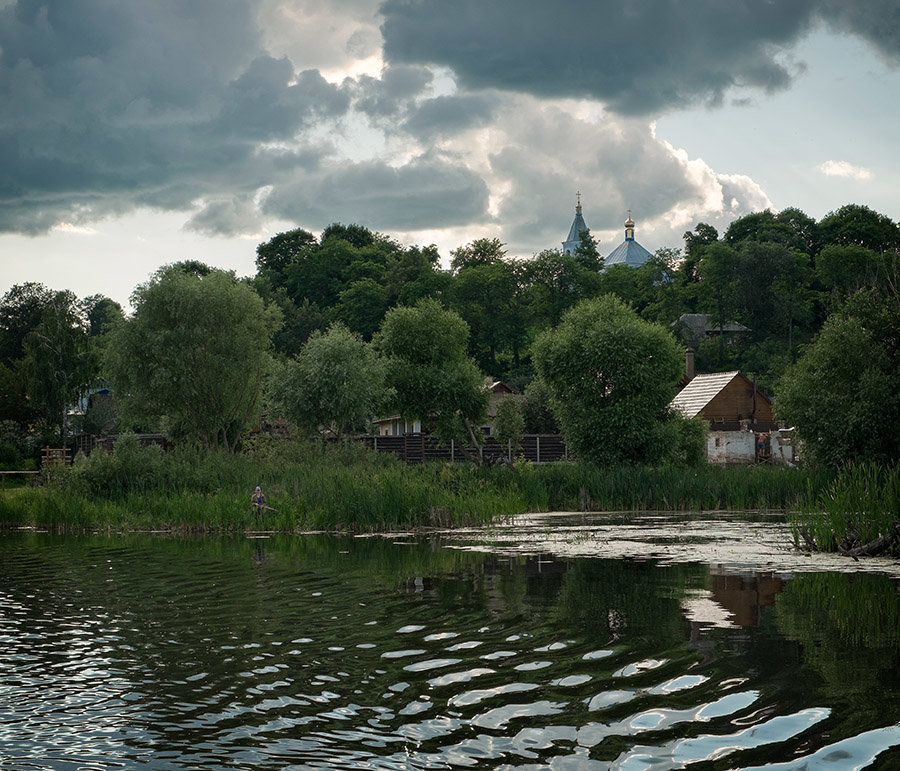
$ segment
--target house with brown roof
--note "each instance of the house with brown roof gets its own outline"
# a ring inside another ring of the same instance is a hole
[[[670,402],[670,407],[678,410],[688,418],[700,416],[707,421],[709,428],[707,439],[707,459],[713,463],[793,462],[793,453],[790,432],[778,429],[774,417],[771,400],[750,380],[739,371],[695,375]]]

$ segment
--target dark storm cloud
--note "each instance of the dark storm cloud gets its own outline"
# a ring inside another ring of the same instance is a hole
[[[260,231],[261,221],[258,209],[254,201],[249,196],[235,196],[231,198],[209,201],[191,218],[185,227],[189,230],[210,236],[225,235],[237,235],[243,233],[251,233]]]
[[[307,176],[301,181],[280,186],[267,198],[263,207],[266,213],[297,222],[320,222],[339,221],[366,224],[385,230],[412,230],[458,226],[487,220],[488,191],[485,182],[477,175],[451,158],[423,156],[415,158],[403,166],[395,167],[380,161],[342,164],[322,169],[320,174]]]
[[[464,95],[448,95],[426,100],[418,104],[410,113],[403,125],[404,130],[424,140],[452,135],[470,128],[486,124],[492,119],[498,106],[497,99],[485,94],[466,94]]]
[[[429,63],[450,67],[464,87],[490,87],[523,92],[544,97],[580,97],[598,99],[617,112],[637,114],[698,103],[718,103],[731,87],[754,88],[769,92],[789,86],[793,72],[778,56],[814,23],[815,0],[602,0],[590,3],[572,0],[496,0],[487,4],[481,0],[386,0],[382,7],[386,58],[391,62]]]
[[[900,64],[900,4],[895,0],[867,0],[863,2],[856,0],[823,0],[821,14],[833,29],[857,35],[872,44],[883,57],[894,65]]]
[[[259,140],[289,139],[301,128],[316,118],[338,116],[345,112],[349,103],[349,97],[327,82],[318,71],[308,70],[299,75],[296,83],[292,85],[293,67],[287,58],[275,59],[267,56],[255,59],[241,75],[227,87],[217,125],[223,129],[223,133]]]
[[[143,205],[175,209],[189,207],[196,198],[224,190],[245,195],[283,172],[282,160],[259,143],[295,138],[299,131],[325,118],[340,116],[348,107],[349,96],[312,70],[295,75],[290,60],[269,57],[261,47],[252,0],[158,0],[152,3],[103,0],[22,0],[0,11],[0,230],[40,233],[61,222],[81,222]]]
[[[387,68],[383,71],[380,78],[365,76],[359,78],[356,90],[358,96],[354,106],[361,112],[376,120],[394,116],[406,110],[412,102],[417,97],[432,83],[433,74],[426,68],[418,66],[407,66],[401,65]]]

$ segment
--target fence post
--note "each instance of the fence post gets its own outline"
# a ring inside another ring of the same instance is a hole
[[[536,463],[540,465],[540,436],[539,433],[536,437]]]
[[[451,439],[451,462],[455,462],[455,440]]]

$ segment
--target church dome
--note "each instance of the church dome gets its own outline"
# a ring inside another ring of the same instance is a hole
[[[634,228],[635,224],[631,216],[630,209],[625,224],[625,240],[606,257],[604,263],[604,268],[621,264],[636,268],[641,266],[653,255],[634,239]]]

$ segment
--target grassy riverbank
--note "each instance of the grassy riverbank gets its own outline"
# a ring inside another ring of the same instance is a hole
[[[221,532],[261,529],[287,532],[306,530],[381,531],[399,529],[480,525],[522,512],[555,510],[610,511],[749,509],[784,509],[823,490],[829,479],[804,471],[765,467],[636,468],[632,467],[598,468],[580,464],[480,468],[468,465],[434,464],[407,466],[389,455],[369,453],[355,447],[345,448],[283,442],[260,442],[238,455],[175,451],[164,454],[123,439],[112,456],[96,454],[58,472],[44,487],[13,489],[0,497],[0,526],[70,530],[167,530]],[[250,495],[257,484],[261,485],[272,509],[257,519],[250,506]]]

